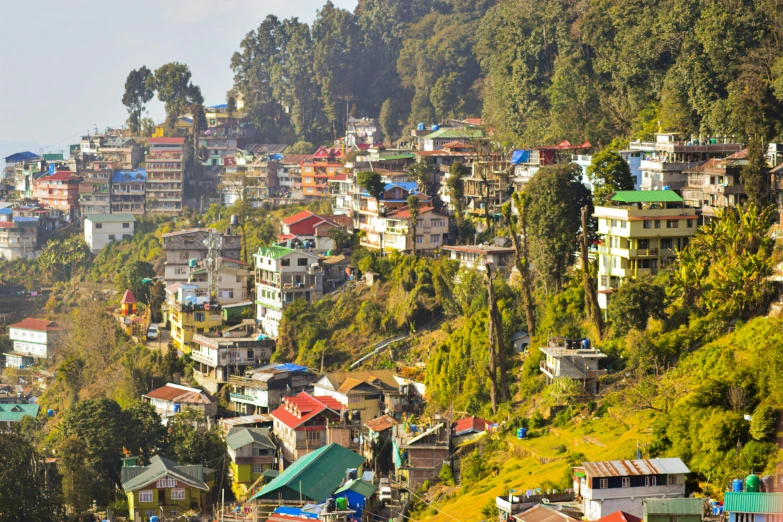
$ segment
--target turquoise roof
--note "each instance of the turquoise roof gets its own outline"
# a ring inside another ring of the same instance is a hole
[[[256,255],[275,259],[279,258],[294,252],[294,250],[286,247],[277,246],[276,244],[271,246],[261,246],[258,251]]]
[[[351,490],[366,498],[368,498],[375,494],[377,487],[360,479],[353,479],[334,492],[334,495],[338,495],[347,491]]]
[[[726,492],[724,495],[724,511],[730,513],[748,513],[771,514],[779,514],[783,513],[783,493],[742,492]]]
[[[40,407],[38,404],[0,404],[0,421],[5,422],[13,422],[20,421],[25,416],[37,417]]]
[[[236,450],[254,442],[274,451],[276,448],[269,437],[269,428],[245,428],[232,428],[226,438],[226,442],[229,448]]]
[[[464,139],[466,138],[471,139],[484,137],[484,132],[480,129],[466,129],[446,128],[442,128],[425,136],[425,139],[441,139],[460,138]]]

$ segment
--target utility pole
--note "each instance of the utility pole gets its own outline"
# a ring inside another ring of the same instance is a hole
[[[595,283],[591,274],[588,252],[589,245],[588,242],[587,227],[589,207],[584,205],[581,210],[582,232],[580,238],[582,267],[586,314],[589,321],[593,322],[596,328],[599,340],[603,334],[603,321],[598,303]]]

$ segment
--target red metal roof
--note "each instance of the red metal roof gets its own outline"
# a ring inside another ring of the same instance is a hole
[[[300,212],[282,220],[282,224],[291,225],[308,218],[312,216],[316,216],[316,214],[308,210],[304,210]]]
[[[73,172],[67,171],[58,171],[53,174],[39,178],[39,182],[59,181],[63,181],[71,179],[77,179],[78,177]]]
[[[402,219],[410,219],[411,217],[410,211],[407,206],[397,211],[386,215],[387,218]],[[434,210],[434,207],[420,207],[418,211],[420,215],[427,213]]]
[[[214,401],[204,392],[200,390],[186,387],[169,383],[162,387],[151,391],[143,396],[150,398],[171,402],[193,404],[210,404]]]
[[[293,397],[284,398],[285,403],[271,413],[272,416],[288,427],[294,429],[315,417],[325,410],[329,409],[336,412],[344,408],[343,404],[331,397],[314,397],[305,392],[303,392]]]
[[[9,221],[3,221],[5,222],[0,222],[0,228],[14,228],[15,224],[13,222]]]
[[[149,144],[184,144],[185,140],[183,137],[162,137],[160,138],[149,138],[148,141]]]
[[[134,304],[137,302],[132,292],[128,289],[129,290],[126,290],[123,297],[121,301],[121,304]]]
[[[598,522],[641,522],[641,518],[622,511],[617,511],[598,519]]]
[[[55,331],[60,329],[56,323],[52,321],[44,319],[26,318],[20,322],[9,326],[9,328],[15,328],[39,331]]]
[[[454,432],[459,433],[469,431],[482,432],[487,431],[487,426],[491,423],[485,419],[474,417],[466,417],[456,422],[454,426]]]
[[[379,433],[392,427],[393,426],[399,424],[396,420],[388,415],[385,415],[369,421],[364,424],[373,431]]]

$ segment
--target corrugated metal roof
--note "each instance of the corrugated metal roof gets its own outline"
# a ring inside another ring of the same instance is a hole
[[[628,476],[637,476],[667,474],[679,474],[690,473],[690,471],[680,458],[657,458],[655,459],[631,460],[620,460],[597,462],[583,462],[582,464],[588,476],[593,477]]]
[[[704,500],[700,498],[673,498],[665,499],[649,498],[643,500],[645,512],[645,514],[693,515],[701,515],[703,511],[703,504]]]
[[[377,487],[360,479],[353,479],[334,492],[335,496],[345,492],[349,490],[353,491],[366,498],[370,498],[377,491]]]
[[[627,202],[640,202],[644,203],[663,202],[682,202],[683,200],[676,192],[669,190],[641,191],[631,190],[626,191],[616,191],[611,198],[612,201]]]
[[[7,422],[11,422],[20,421],[22,417],[26,416],[37,417],[40,407],[38,404],[25,404],[23,403],[17,404],[11,403],[13,404],[0,404],[0,421]]]
[[[724,508],[725,512],[746,513],[783,514],[783,493],[740,492],[727,492],[724,496]]]

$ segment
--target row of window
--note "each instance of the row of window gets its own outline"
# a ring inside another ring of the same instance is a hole
[[[645,220],[643,224],[643,228],[647,229],[651,229],[653,228],[657,229],[661,228],[661,220]],[[670,229],[674,229],[679,228],[679,224],[680,220],[666,220],[666,228]],[[694,219],[686,219],[686,228],[694,228]]]
[[[308,259],[306,258],[298,258],[297,261],[297,266],[307,266]],[[285,258],[281,260],[281,266],[290,266],[290,258]]]
[[[441,239],[440,235],[432,234],[434,235],[430,235],[430,243],[440,243],[440,239]],[[424,236],[422,235],[417,235],[415,239],[417,244],[422,244],[424,241]]]
[[[644,476],[645,482],[644,486],[647,487],[653,486],[657,486],[657,476]],[[609,482],[608,478],[600,478],[599,481],[599,489],[609,489]],[[631,487],[631,481],[630,477],[622,477],[622,481],[621,483],[623,488],[627,488]],[[667,481],[668,485],[677,485],[677,475],[668,475]]]
[[[103,224],[101,223],[95,223],[95,228],[97,229],[101,229],[103,228]],[[122,223],[122,228],[126,229],[130,228],[130,223]]]
[[[153,502],[153,490],[142,490],[139,494],[139,499],[140,503],[146,503]],[[181,488],[172,488],[171,491],[171,500],[185,500],[185,489]]]

